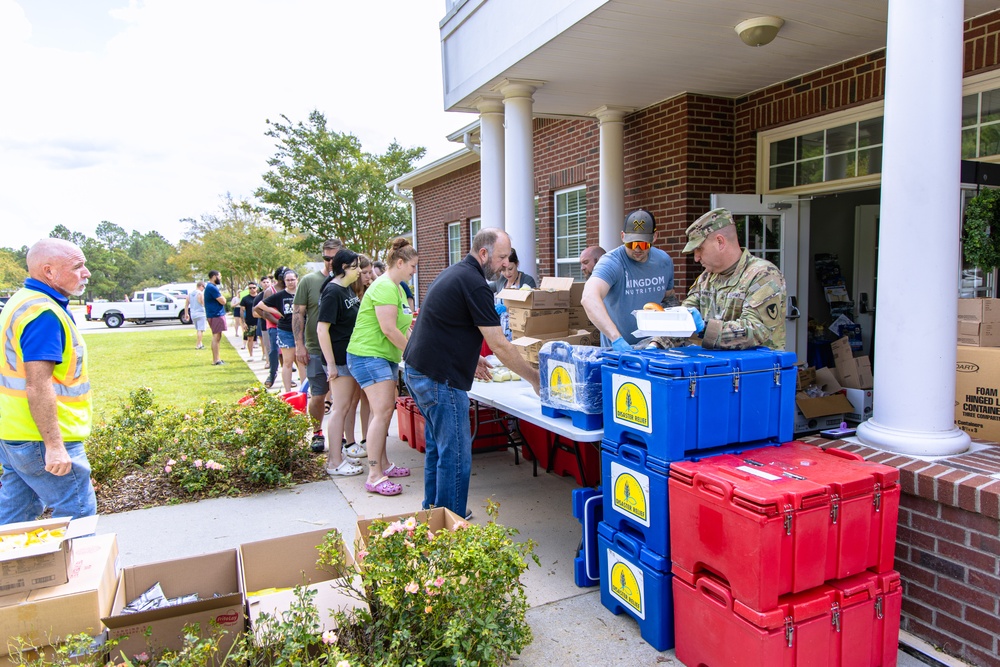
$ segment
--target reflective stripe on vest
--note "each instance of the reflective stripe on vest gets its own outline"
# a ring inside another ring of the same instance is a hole
[[[57,400],[57,416],[61,432],[67,441],[83,440],[90,432],[91,418],[90,386],[86,371],[84,342],[72,319],[59,303],[46,295],[33,290],[23,289],[13,295],[0,316],[0,334],[4,356],[0,366],[0,438],[11,440],[40,440],[41,436],[30,414],[27,398],[26,370],[20,352],[19,338],[25,327],[45,312],[52,312],[59,319],[65,338],[63,361],[55,365],[51,385]]]

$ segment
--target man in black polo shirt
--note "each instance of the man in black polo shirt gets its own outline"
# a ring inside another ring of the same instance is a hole
[[[470,517],[467,506],[471,467],[471,436],[468,392],[476,375],[487,370],[480,354],[483,338],[503,363],[530,383],[537,395],[539,391],[539,372],[529,366],[505,337],[494,304],[494,296],[488,281],[497,280],[505,266],[512,247],[509,236],[500,229],[484,228],[476,234],[470,254],[461,262],[447,268],[432,282],[422,302],[417,321],[404,353],[406,385],[426,421],[425,486],[423,508],[446,507],[460,516]]]

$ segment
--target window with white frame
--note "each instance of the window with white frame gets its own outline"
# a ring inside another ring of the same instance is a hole
[[[555,224],[555,275],[561,277],[582,278],[579,260],[580,253],[586,248],[586,186],[581,186],[555,192]]]
[[[963,96],[962,127],[962,159],[973,159],[1000,155],[1000,87],[978,91]]]
[[[461,245],[461,223],[457,222],[448,224],[448,249],[449,265],[455,264],[461,261],[463,256]]]
[[[880,173],[882,160],[882,135],[883,115],[872,117],[772,141],[768,144],[768,190],[773,191],[800,186],[862,177]]]
[[[474,239],[476,235],[480,230],[482,226],[482,222],[481,217],[470,218],[469,227],[469,231],[470,251]]]

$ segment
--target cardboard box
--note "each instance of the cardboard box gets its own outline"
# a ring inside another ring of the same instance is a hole
[[[962,345],[985,347],[1000,347],[1000,323],[988,322],[972,322],[958,321],[958,329],[957,344]]]
[[[573,345],[598,345],[600,341],[599,333],[580,330],[570,334],[538,334],[534,336],[525,336],[516,338],[510,342],[516,348],[524,359],[537,367],[539,350],[544,343],[550,340],[561,340]]]
[[[569,329],[575,330],[580,329],[592,329],[593,327],[585,308],[579,306],[577,307],[571,307],[569,311]]]
[[[798,434],[806,432],[839,427],[847,413],[853,412],[853,407],[831,370],[827,368],[815,369],[815,380],[814,384],[829,395],[814,398],[803,392],[799,392],[796,396],[796,419],[793,429],[793,433]]]
[[[511,313],[509,319],[511,331],[518,335],[533,335],[551,333],[564,334],[569,332],[569,311],[565,309],[559,310],[546,310],[542,311],[523,309],[518,308],[507,312]]]
[[[502,289],[498,295],[504,301],[508,308],[514,307],[536,309],[568,309],[570,305],[570,293],[573,283],[573,279],[569,277],[558,278],[554,277],[543,277],[538,289],[528,290]]]
[[[227,633],[219,639],[219,660],[224,656],[245,628],[244,600],[239,581],[238,555],[236,548],[203,555],[124,568],[120,574],[111,613],[102,619],[109,632],[109,639],[119,639],[118,648],[128,657],[152,650],[155,654],[165,649],[178,650],[183,647],[183,626],[198,623],[201,636],[209,636],[212,621]],[[197,593],[200,600],[131,614],[120,613],[126,604],[137,598],[159,581],[165,597],[172,598]],[[148,640],[144,635],[147,628],[152,632]]]
[[[843,388],[862,389],[871,389],[873,385],[873,376],[870,361],[867,356],[855,357],[848,337],[842,337],[831,344],[831,350],[834,357],[836,376],[839,383]]]
[[[989,298],[963,298],[958,300],[958,322],[981,322],[1000,323],[1000,300]]]
[[[845,390],[848,399],[853,407],[853,411],[846,414],[844,418],[848,421],[859,422],[865,421],[871,418],[873,413],[873,391],[870,389],[857,389],[849,388]]]
[[[585,280],[580,282],[573,282],[570,288],[570,308],[582,308],[582,296],[585,284]]]
[[[18,637],[34,647],[43,647],[55,644],[69,635],[83,633],[97,635],[103,632],[102,617],[110,613],[117,583],[118,546],[115,534],[108,534],[74,539],[73,557],[66,583],[59,585],[0,598],[0,635],[7,640],[0,643],[0,655],[9,655],[8,641]]]
[[[797,391],[803,391],[813,384],[815,384],[816,378],[816,369],[811,366],[804,366],[804,365],[799,368],[797,375]]]
[[[955,425],[977,439],[1000,441],[1000,348],[957,346]]]
[[[98,516],[92,516],[79,519],[56,518],[0,525],[0,535],[19,535],[39,529],[51,530],[64,529],[64,538],[0,553],[0,594],[7,595],[22,593],[67,583],[70,569],[74,561],[72,553],[74,538],[94,534]]]
[[[355,544],[355,552],[366,549],[370,530],[372,525],[375,521],[385,521],[391,523],[397,521],[404,521],[411,516],[415,517],[418,522],[427,524],[432,533],[436,533],[442,530],[454,530],[456,525],[460,522],[465,523],[464,519],[446,508],[438,508],[411,513],[389,515],[370,518],[358,517]]]
[[[321,569],[316,564],[319,554],[317,548],[324,540],[329,531],[325,529],[243,544],[239,548],[239,564],[242,589],[246,595],[248,621],[251,629],[255,629],[260,615],[265,613],[278,618],[296,599],[295,590],[283,590],[262,595],[251,594],[266,589],[290,589],[302,585],[317,592],[313,600],[319,612],[323,631],[335,629],[337,625],[331,617],[330,613],[364,606],[362,602],[342,592],[335,584],[343,583],[342,577],[354,575],[354,559],[345,544],[341,541],[341,552],[345,559],[345,566],[339,573]]]

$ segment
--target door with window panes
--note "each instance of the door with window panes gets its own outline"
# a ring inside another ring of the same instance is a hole
[[[711,208],[722,207],[728,209],[734,216],[741,246],[749,250],[751,254],[765,259],[776,265],[783,273],[786,284],[786,349],[797,353],[803,360],[806,350],[806,326],[798,327],[799,312],[807,312],[806,303],[798,301],[798,294],[809,294],[807,289],[799,289],[799,244],[800,204],[785,197],[762,195],[738,195],[716,194],[711,197]]]

